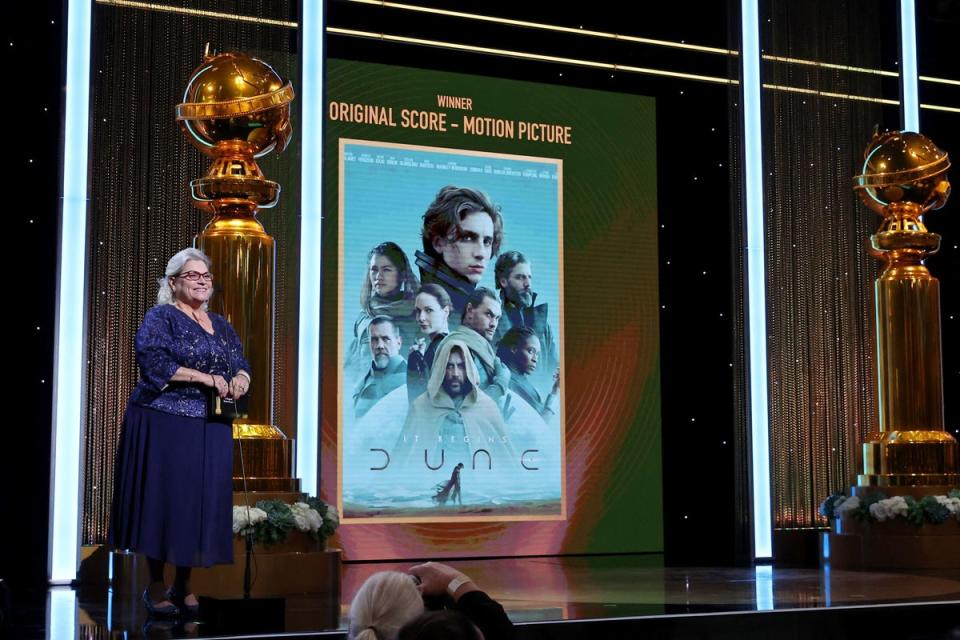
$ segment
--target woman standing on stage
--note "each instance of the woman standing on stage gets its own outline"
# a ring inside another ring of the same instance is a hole
[[[134,343],[141,377],[129,400],[117,454],[110,540],[116,547],[129,549],[147,556],[151,583],[142,598],[150,615],[169,616],[197,613],[199,603],[189,587],[191,567],[233,563],[232,518],[232,428],[230,423],[208,421],[208,394],[237,398],[247,393],[251,378],[238,336],[225,318],[206,310],[214,286],[210,260],[203,252],[193,248],[180,251],[169,260],[164,277],[160,279],[156,306],[147,311]],[[175,581],[169,591],[164,584],[163,569],[167,561],[176,567]]]

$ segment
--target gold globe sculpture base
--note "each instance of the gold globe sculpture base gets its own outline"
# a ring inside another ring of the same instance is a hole
[[[905,487],[960,486],[960,474],[949,470],[957,468],[957,442],[951,435],[943,431],[929,430],[899,430],[883,433],[871,434],[863,444],[863,473],[857,476],[857,486],[862,487]]]
[[[211,258],[216,290],[209,307],[227,318],[238,334],[251,369],[248,416],[234,424],[234,490],[298,494],[300,482],[293,477],[293,443],[273,421],[273,363],[274,241],[256,217],[258,209],[274,207],[280,198],[280,184],[267,180],[254,159],[285,148],[291,135],[289,107],[295,92],[267,63],[238,52],[206,56],[203,63],[194,71],[185,92],[183,103],[177,106],[177,119],[188,139],[213,161],[203,177],[189,183],[195,205],[213,216],[194,243]]]
[[[196,240],[196,245],[207,254],[213,264],[216,277],[217,294],[211,303],[211,309],[227,318],[238,334],[251,369],[252,382],[248,404],[248,417],[237,421],[234,427],[234,490],[263,491],[299,491],[299,482],[291,477],[293,441],[288,439],[280,428],[272,424],[273,334],[273,282],[274,242],[254,215],[256,207],[250,203],[229,203],[219,200],[205,203],[215,209],[214,217]],[[215,186],[222,194],[226,180],[208,181],[208,186]],[[240,450],[242,438],[244,450]]]

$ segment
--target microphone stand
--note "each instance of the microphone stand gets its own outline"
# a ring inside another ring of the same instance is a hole
[[[245,551],[245,563],[243,589],[243,597],[246,601],[250,599],[251,587],[251,564],[253,544],[253,535],[251,531],[246,534]]]
[[[245,537],[245,562],[243,582],[243,600],[249,600],[251,596],[251,568],[253,544],[253,528],[249,526]],[[238,438],[237,440],[240,457],[241,471],[241,475],[243,482],[244,499],[247,511],[248,525],[250,521],[250,510],[249,499],[242,447],[242,438]]]
[[[260,632],[272,633],[283,630],[285,623],[285,598],[260,597],[256,598],[251,597],[254,536],[253,527],[249,525],[251,506],[243,450],[243,438],[237,438],[236,444],[240,460],[240,470],[243,483],[242,491],[247,515],[248,529],[244,535],[245,547],[245,559],[243,579],[243,599],[225,598],[208,598],[206,604],[201,606],[207,607],[204,622],[210,625],[209,629],[217,634]]]

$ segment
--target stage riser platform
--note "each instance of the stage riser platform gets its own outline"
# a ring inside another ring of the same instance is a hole
[[[864,638],[950,638],[960,635],[960,602],[938,604],[897,604],[824,610],[799,610],[704,614],[683,614],[624,619],[557,621],[537,623],[521,623],[517,625],[517,640],[581,640],[585,638],[656,638],[660,640],[684,639],[761,640],[795,640],[815,638],[819,640],[858,640]],[[346,632],[335,632],[267,634],[257,637],[290,640],[314,638],[347,639]]]

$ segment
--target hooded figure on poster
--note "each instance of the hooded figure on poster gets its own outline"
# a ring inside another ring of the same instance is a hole
[[[511,443],[498,406],[478,385],[479,375],[468,345],[462,340],[451,340],[449,336],[438,348],[425,393],[418,397],[411,406],[392,455],[395,463],[400,467],[433,467],[446,463],[482,466],[492,469],[504,469],[517,466],[520,458]]]

